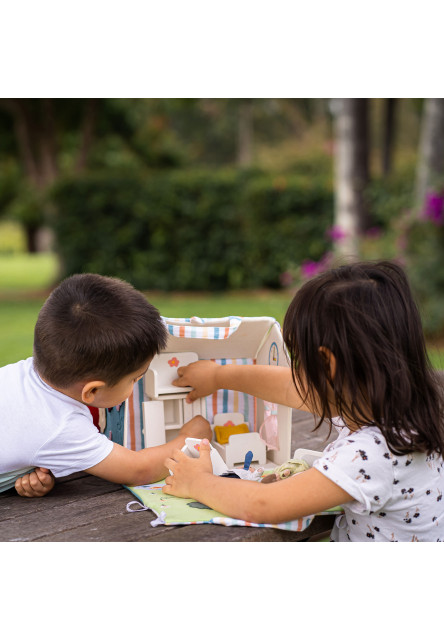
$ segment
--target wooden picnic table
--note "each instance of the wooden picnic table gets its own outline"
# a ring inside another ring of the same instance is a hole
[[[310,526],[303,532],[293,532],[269,528],[226,526],[212,524],[151,527],[150,522],[157,517],[150,511],[128,512],[125,505],[137,498],[124,487],[81,472],[57,480],[54,488],[47,496],[37,499],[21,498],[13,489],[0,494],[0,541],[31,541],[54,542],[58,541],[95,542],[101,541],[116,542],[144,541],[151,542],[241,542],[282,542],[303,541],[330,531],[334,521],[334,516],[316,516]],[[294,412],[293,425],[292,452],[297,446],[321,450],[325,445],[325,430],[315,435],[311,434],[313,418],[301,412]]]
[[[85,473],[78,473],[59,480],[51,493],[41,499],[29,499],[21,497],[12,489],[0,495],[0,541],[40,541],[44,542],[69,541],[95,542],[100,541],[116,542],[125,541],[169,542],[206,541],[224,542],[247,541],[297,541],[331,529],[333,518],[329,516],[316,517],[308,530],[298,533],[266,528],[242,527],[229,527],[211,524],[151,527],[150,522],[156,518],[152,511],[127,512],[126,505],[137,498],[121,485],[108,482]]]

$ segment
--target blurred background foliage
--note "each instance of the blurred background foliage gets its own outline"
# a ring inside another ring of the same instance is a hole
[[[29,289],[48,288],[70,273],[92,271],[125,278],[140,289],[158,292],[225,292],[259,290],[287,292],[287,299],[302,281],[345,256],[345,238],[352,233],[341,217],[341,189],[348,181],[355,195],[356,256],[368,259],[388,258],[400,261],[408,271],[421,308],[427,336],[439,341],[444,334],[443,190],[444,134],[442,99],[47,99],[0,99],[0,293],[15,288],[4,274],[20,270],[20,256],[50,256],[50,262],[34,262],[33,273],[24,277]],[[423,149],[426,126],[434,143],[433,153]],[[427,101],[434,101],[435,112],[428,111]],[[347,156],[349,175],[342,167]]]
[[[274,177],[261,172],[195,170],[173,170],[153,176],[119,173],[112,176],[107,172],[59,182],[51,195],[58,210],[65,214],[56,217],[53,226],[66,273],[85,270],[123,277],[142,289],[183,290],[220,290],[265,287],[277,288],[281,286],[281,277],[291,265],[300,263],[309,255],[320,257],[327,250],[328,242],[324,234],[332,219],[332,189],[328,180],[301,176],[288,176],[284,185]]]

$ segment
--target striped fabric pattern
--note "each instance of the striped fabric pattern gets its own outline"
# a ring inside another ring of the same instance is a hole
[[[189,499],[163,494],[162,489],[166,481],[162,480],[156,483],[139,486],[131,486],[123,485],[142,502],[131,502],[127,504],[127,511],[130,512],[148,509],[156,513],[157,519],[150,522],[151,527],[162,525],[168,526],[198,524],[214,524],[226,526],[264,527],[298,532],[307,529],[316,515],[309,515],[298,519],[277,524],[271,523],[258,523],[232,518],[212,509],[196,509],[191,506]]]
[[[216,517],[211,520],[211,523],[226,526],[242,526],[272,528],[289,531],[298,532],[305,530],[310,525],[314,518],[314,516],[308,516],[295,520],[277,524],[268,524],[254,523],[231,518],[227,516],[225,517]]]
[[[126,402],[128,405],[127,440],[126,444],[127,448],[136,451],[144,448],[143,422],[142,419],[143,386],[143,378],[134,384],[133,392]]]
[[[257,431],[257,399],[253,396],[241,392],[223,389],[219,389],[218,391],[205,399],[206,405],[206,418],[212,425],[214,416],[219,413],[234,413],[238,412],[242,414],[251,431]],[[250,365],[256,363],[255,359],[249,358],[232,359],[224,358],[222,359],[215,359],[212,361],[222,365],[230,364],[243,365]]]
[[[176,319],[177,318],[162,318],[167,326],[168,333],[176,337],[207,339],[226,339],[238,328],[242,320],[242,317],[230,316],[229,317],[216,319],[204,319],[196,317]],[[216,326],[204,326],[204,323],[218,321],[222,323],[229,322],[229,326],[224,327]]]

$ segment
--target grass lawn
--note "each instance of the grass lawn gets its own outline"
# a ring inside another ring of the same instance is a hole
[[[226,294],[218,296],[210,295],[206,297],[179,294],[168,296],[164,294],[156,294],[148,295],[149,301],[158,308],[161,314],[167,317],[188,317],[195,315],[202,317],[223,317],[229,315],[254,316],[272,316],[282,322],[283,316],[290,300],[288,296],[273,293],[257,295],[247,294],[243,297],[236,294]],[[29,300],[24,299],[12,300],[0,299],[0,367],[32,355],[33,333],[35,323],[45,297]]]
[[[44,300],[20,301],[16,301],[6,302],[0,299],[0,366],[1,366],[32,356],[33,334],[34,326],[40,309]]]
[[[444,345],[440,346],[428,345],[428,354],[431,362],[435,369],[444,370]]]
[[[57,262],[51,254],[14,254],[0,257],[0,367],[32,355],[33,330],[40,309],[46,297],[46,293],[55,280],[57,271]],[[148,292],[147,296],[151,303],[155,305],[163,316],[180,318],[193,316],[208,317],[224,317],[229,315],[252,316],[272,316],[282,324],[284,315],[292,296],[290,291],[247,291],[216,294],[212,293],[172,293]],[[435,368],[444,369],[444,343],[429,344],[428,350],[430,358]]]
[[[41,290],[47,289],[56,278],[57,270],[57,262],[55,256],[49,253],[32,254],[18,253],[9,255],[0,255],[0,294]]]
[[[30,255],[22,254],[0,256],[0,367],[32,355],[33,330],[40,309],[46,297],[46,293],[56,278],[57,266],[55,258],[49,254]],[[248,291],[216,294],[210,293],[177,293],[147,292],[147,296],[151,303],[155,305],[163,316],[180,318],[193,316],[208,317],[224,317],[229,315],[252,316],[273,316],[281,323],[291,298],[291,293],[287,291]]]

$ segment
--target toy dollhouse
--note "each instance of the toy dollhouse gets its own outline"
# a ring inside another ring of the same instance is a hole
[[[252,462],[264,467],[279,465],[291,458],[291,408],[280,405],[272,405],[258,398],[235,391],[221,389],[212,395],[189,404],[184,400],[191,389],[173,386],[172,381],[177,378],[177,368],[201,359],[211,359],[221,364],[289,366],[279,324],[272,317],[231,317],[208,319],[193,318],[187,319],[176,319],[164,318],[169,334],[167,346],[163,352],[154,357],[148,370],[135,392],[137,397],[127,400],[124,415],[124,431],[123,444],[132,448],[148,447],[163,444],[176,436],[181,426],[195,415],[202,415],[208,419],[213,429],[213,446],[230,468],[243,463],[247,450],[253,453]],[[134,433],[138,430],[142,431],[138,446],[134,447]],[[135,422],[131,403],[140,410]]]

